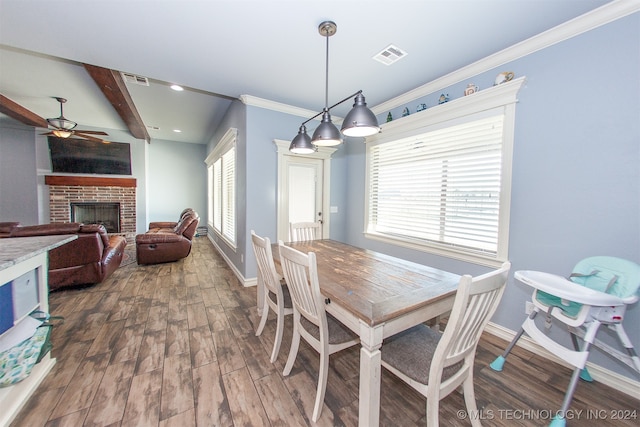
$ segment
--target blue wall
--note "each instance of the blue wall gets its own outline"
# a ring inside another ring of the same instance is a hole
[[[491,86],[496,75],[502,70],[513,70],[517,77],[527,76],[526,86],[521,89],[517,106],[513,166],[509,258],[513,270],[536,269],[567,276],[578,260],[595,255],[612,255],[640,262],[640,14],[635,14],[535,53],[470,79],[482,89]],[[348,223],[344,240],[349,243],[458,273],[478,274],[487,270],[482,267],[369,240],[363,237],[364,223],[365,147],[361,144],[347,144]],[[503,301],[492,321],[512,330],[518,330],[524,316],[525,301],[530,299],[531,289],[511,279]],[[640,309],[637,304],[627,311],[626,330],[636,348],[640,347]],[[635,379],[630,369],[595,350],[588,360]],[[462,94],[468,80],[416,101],[433,106],[442,91],[456,97]],[[403,106],[392,114],[399,118]]]
[[[148,180],[147,184],[148,198],[148,216],[149,222],[158,221],[177,221],[182,210],[189,207],[194,209],[201,217],[201,225],[206,225],[207,206],[206,167],[204,160],[206,156],[206,146],[201,144],[191,144],[162,140],[153,140],[148,148]]]

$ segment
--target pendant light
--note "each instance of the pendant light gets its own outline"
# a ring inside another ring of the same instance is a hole
[[[354,104],[352,110],[348,113],[343,122],[341,130],[344,135],[354,137],[366,137],[378,133],[380,129],[375,116],[371,110],[367,108],[364,96],[363,96],[361,92],[356,95]]]
[[[325,107],[321,112],[302,123],[297,136],[292,140],[289,151],[299,154],[308,154],[317,150],[317,146],[335,146],[341,144],[343,140],[342,135],[360,137],[369,136],[379,132],[380,128],[374,114],[367,108],[365,100],[361,90],[337,103],[329,107],[328,100],[329,46],[329,38],[337,32],[337,25],[331,21],[324,21],[318,27],[319,33],[326,38],[325,102]],[[341,131],[331,122],[330,110],[354,96],[354,104],[352,109],[344,120]],[[305,124],[322,114],[321,122],[315,130],[311,139],[307,134]]]
[[[307,133],[304,123],[299,129],[298,135],[293,139],[289,148],[290,151],[296,154],[310,154],[316,151],[316,147],[311,143],[311,139]]]

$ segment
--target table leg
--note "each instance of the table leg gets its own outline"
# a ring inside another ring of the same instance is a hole
[[[379,424],[380,402],[381,370],[381,355],[380,348],[382,344],[383,336],[383,326],[379,325],[375,327],[371,327],[364,322],[360,322],[360,337],[361,341],[360,362],[359,405],[359,427],[377,427]]]

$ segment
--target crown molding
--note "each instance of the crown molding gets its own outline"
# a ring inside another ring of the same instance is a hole
[[[576,36],[634,13],[640,11],[640,3],[636,0],[615,0],[609,3],[539,34],[457,70],[371,108],[374,114],[378,115],[409,103],[415,100],[505,64]]]
[[[302,117],[310,117],[316,114],[317,112],[309,110],[270,100],[249,95],[241,95],[240,99],[245,105],[257,107]]]
[[[530,38],[434,80],[371,108],[374,114],[378,115],[450,86],[548,47],[624,17],[640,11],[640,3],[636,0],[614,0],[609,3]],[[306,118],[314,116],[318,112],[249,95],[241,95],[240,100],[246,105],[262,108]],[[334,122],[340,123],[343,118],[331,116]]]

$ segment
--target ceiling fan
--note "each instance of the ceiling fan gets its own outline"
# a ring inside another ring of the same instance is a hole
[[[108,143],[110,142],[91,135],[102,135],[107,136],[108,134],[101,131],[79,130],[75,130],[77,123],[65,118],[63,114],[63,104],[67,102],[66,98],[56,97],[55,98],[60,104],[60,116],[56,118],[46,118],[47,121],[52,128],[50,132],[44,133],[41,135],[53,135],[60,138],[67,138],[73,135],[97,142]]]

